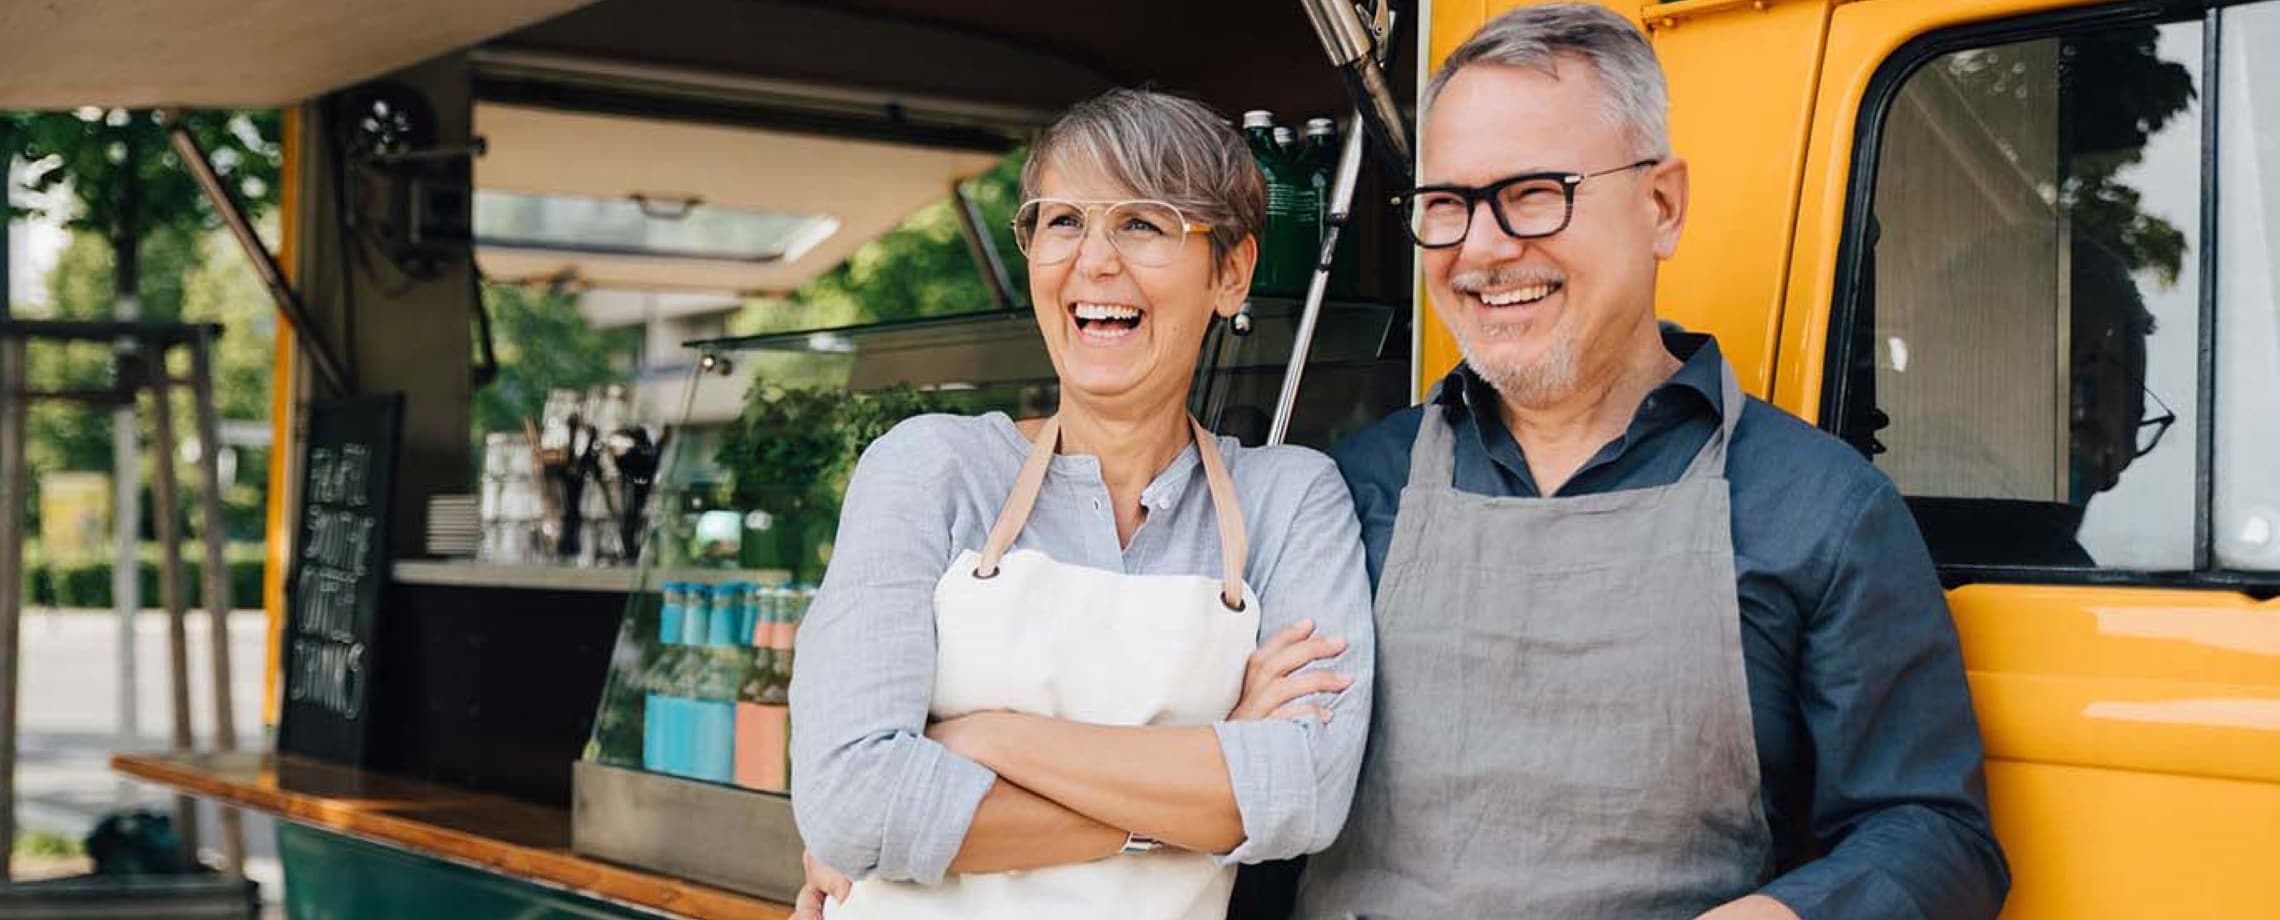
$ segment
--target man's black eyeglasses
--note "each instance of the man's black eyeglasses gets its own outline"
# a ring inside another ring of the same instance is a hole
[[[1551,236],[1565,229],[1573,218],[1575,188],[1588,179],[1658,165],[1661,158],[1651,158],[1592,173],[1534,172],[1515,175],[1481,187],[1444,184],[1421,186],[1394,196],[1392,202],[1405,211],[1405,225],[1417,246],[1429,249],[1449,248],[1462,243],[1468,233],[1476,205],[1486,202],[1499,227],[1507,234],[1518,239],[1533,239]]]

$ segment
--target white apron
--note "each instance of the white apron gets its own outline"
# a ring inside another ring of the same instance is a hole
[[[1238,701],[1247,658],[1257,645],[1258,601],[1242,583],[1247,538],[1231,480],[1211,432],[1190,421],[1219,525],[1223,577],[1127,574],[1061,563],[1034,549],[1007,553],[1029,516],[1058,443],[1059,419],[1046,421],[982,552],[963,551],[938,582],[934,603],[939,657],[929,713],[936,721],[985,710],[1004,710],[1109,725],[1206,725],[1224,719]],[[1062,918],[1130,918],[1134,920],[1222,920],[1235,870],[1217,865],[1210,855],[1168,849],[1028,871],[950,876],[937,886],[877,880],[858,882],[846,904],[827,904],[829,920],[1058,920]]]

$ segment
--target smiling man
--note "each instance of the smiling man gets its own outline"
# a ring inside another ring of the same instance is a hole
[[[1647,42],[1627,20],[1591,4],[1523,8],[1493,21],[1450,56],[1427,90],[1421,185],[1403,198],[1433,304],[1466,356],[1426,402],[1359,434],[1337,457],[1356,499],[1377,591],[1377,717],[1349,823],[1336,844],[1309,864],[1298,895],[1303,917],[1758,918],[1992,918],[2006,894],[2009,874],[1987,817],[1980,743],[1951,619],[1923,541],[1893,485],[1849,447],[1741,391],[1713,339],[1661,327],[1653,313],[1658,264],[1677,250],[1688,204],[1688,165],[1668,148],[1665,80]]]

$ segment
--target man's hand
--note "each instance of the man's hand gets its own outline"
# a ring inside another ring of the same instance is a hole
[[[802,861],[805,879],[796,899],[791,920],[822,920],[824,896],[828,895],[841,904],[846,903],[851,893],[852,882],[847,876],[815,859],[811,853],[803,850]]]
[[[1280,719],[1294,720],[1309,716],[1324,724],[1331,720],[1331,712],[1322,706],[1298,701],[1305,696],[1342,691],[1352,683],[1352,677],[1325,669],[1298,674],[1298,670],[1315,661],[1335,657],[1346,649],[1344,637],[1314,636],[1314,623],[1303,619],[1273,634],[1248,659],[1242,697],[1228,717],[1232,722]]]
[[[1773,898],[1761,895],[1752,895],[1728,903],[1701,915],[1697,920],[1802,920],[1799,916],[1785,905]]]

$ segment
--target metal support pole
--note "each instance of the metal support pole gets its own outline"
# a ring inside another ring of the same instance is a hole
[[[177,112],[165,113],[171,143],[182,163],[248,257],[280,313],[314,368],[333,394],[351,393],[349,382],[330,349],[318,338],[317,327],[297,292],[290,286],[275,258],[261,242],[249,217],[223,184],[208,157],[182,123]]]
[[[147,373],[154,405],[154,522],[161,549],[159,581],[167,619],[168,650],[171,669],[172,720],[171,749],[177,753],[189,753],[194,743],[191,715],[189,663],[186,627],[187,604],[184,595],[177,479],[174,460],[176,446],[171,409],[172,383],[165,367],[166,348],[162,345],[142,352],[151,365]],[[186,861],[195,865],[199,844],[198,813],[195,799],[182,794],[176,798],[177,831]]]
[[[135,382],[131,379],[133,362],[147,360],[137,337],[127,333],[117,338],[119,386],[125,399],[113,410],[113,538],[112,592],[116,629],[117,748],[133,751],[141,746],[137,621],[146,599],[142,597],[139,564],[140,510],[142,493],[141,450],[137,425]],[[116,317],[123,322],[139,319],[138,299],[125,295],[116,302]],[[123,807],[131,801],[133,786],[122,777],[117,784],[117,802]]]
[[[1309,284],[1266,444],[1277,445],[1284,443],[1330,278],[1339,235],[1348,230],[1362,156],[1362,117],[1358,111],[1351,119],[1344,139],[1326,212],[1325,226],[1317,263]]]
[[[17,757],[18,688],[23,571],[22,551],[26,480],[24,461],[26,400],[23,394],[25,378],[25,342],[11,335],[0,335],[0,840],[8,843],[8,853],[0,853],[0,883],[12,878],[8,868],[15,838],[15,769]],[[6,216],[0,213],[0,247],[6,244]]]
[[[1364,127],[1381,154],[1382,165],[1400,186],[1409,184],[1413,149],[1397,103],[1383,70],[1391,45],[1395,18],[1389,2],[1376,2],[1372,20],[1365,22],[1352,0],[1300,0],[1330,60],[1339,71],[1354,102],[1360,123],[1348,135],[1362,135]]]
[[[989,227],[983,223],[979,206],[967,192],[964,182],[953,182],[951,188],[956,206],[955,211],[970,253],[985,285],[999,309],[1008,311],[1020,309],[1027,296],[1016,297],[1010,275]]]
[[[209,614],[210,672],[214,710],[214,750],[223,754],[237,750],[233,705],[231,652],[227,622],[233,606],[225,554],[226,527],[223,519],[218,459],[221,448],[212,382],[212,334],[201,328],[191,340],[193,410],[199,454],[200,497],[204,562],[202,567],[203,593]],[[224,873],[237,874],[243,870],[244,846],[240,812],[223,804],[218,807]]]

